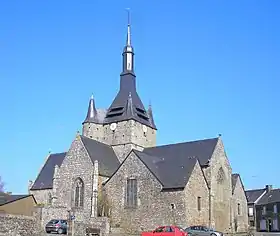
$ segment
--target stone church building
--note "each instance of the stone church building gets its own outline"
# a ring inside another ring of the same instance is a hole
[[[43,219],[44,223],[52,218],[67,217],[69,212],[75,215],[75,220],[90,223],[99,217],[106,217],[110,219],[110,230],[129,230],[134,231],[151,230],[160,225],[175,224],[184,227],[197,224],[213,227],[224,232],[239,231],[246,231],[248,222],[247,201],[240,176],[233,173],[220,136],[207,139],[157,146],[156,141],[157,128],[154,120],[151,105],[146,109],[141,100],[136,88],[136,76],[134,70],[134,50],[131,43],[130,25],[129,23],[126,43],[122,55],[122,71],[120,75],[120,86],[119,91],[108,109],[96,109],[94,97],[90,98],[87,114],[82,126],[82,134],[78,133],[66,152],[49,154],[35,181],[30,181],[29,190],[39,204],[43,205],[45,209]]]

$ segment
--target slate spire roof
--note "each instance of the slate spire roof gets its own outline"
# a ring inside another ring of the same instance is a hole
[[[134,51],[133,47],[131,43],[131,32],[130,17],[128,17],[127,35],[126,44],[122,53],[123,59],[123,67],[122,72],[120,76],[120,88],[118,93],[109,108],[106,114],[104,121],[105,124],[123,121],[132,119],[137,121],[152,128],[156,129],[154,122],[149,116],[136,90],[136,77],[134,71]]]
[[[156,127],[153,116],[152,108],[151,104],[150,104],[147,112],[151,126],[155,128],[156,128]]]
[[[97,111],[95,105],[95,103],[93,95],[92,95],[89,102],[88,110],[86,118],[84,122],[83,121],[83,125],[85,123],[95,122],[97,121],[96,117],[97,119]]]
[[[104,119],[106,111],[105,111],[101,109],[96,109],[95,102],[93,95],[92,95],[89,102],[87,114],[85,119],[83,123],[82,124],[88,123],[103,124]]]

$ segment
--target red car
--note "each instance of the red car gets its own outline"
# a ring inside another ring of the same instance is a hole
[[[175,226],[161,226],[157,228],[154,231],[150,232],[143,232],[142,231],[141,236],[188,236],[188,233],[184,231],[181,227]]]

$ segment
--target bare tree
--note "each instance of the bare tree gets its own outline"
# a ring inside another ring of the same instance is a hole
[[[3,183],[2,179],[0,175],[0,192],[4,192],[4,181]]]

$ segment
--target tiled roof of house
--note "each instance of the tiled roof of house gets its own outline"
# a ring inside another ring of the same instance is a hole
[[[272,203],[280,202],[280,189],[273,189],[271,190],[262,196],[260,200],[258,201],[256,205],[263,205],[267,204]]]
[[[255,203],[257,199],[261,197],[261,196],[265,191],[265,189],[254,189],[252,190],[246,190],[245,192],[247,199],[248,203]]]
[[[3,205],[19,200],[27,197],[31,196],[33,195],[12,195],[4,193],[0,193],[0,206]]]

